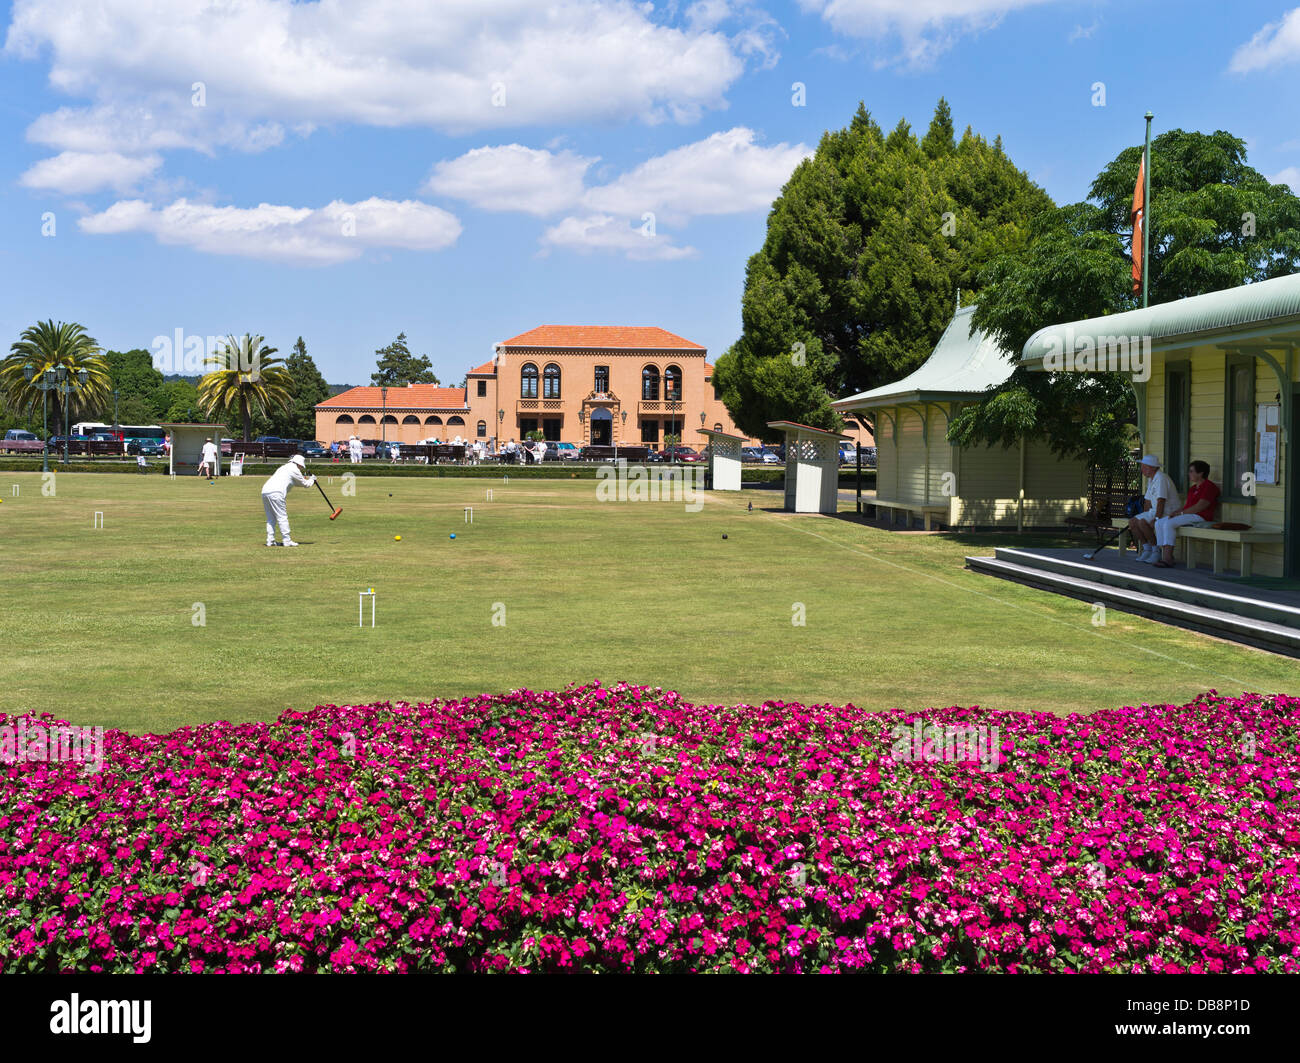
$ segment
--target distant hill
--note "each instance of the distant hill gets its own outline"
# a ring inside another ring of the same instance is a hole
[[[164,382],[168,382],[180,380],[189,382],[197,387],[197,386],[203,375],[190,375],[170,374],[164,376]],[[334,396],[350,389],[357,385],[347,384],[327,384],[329,396]]]

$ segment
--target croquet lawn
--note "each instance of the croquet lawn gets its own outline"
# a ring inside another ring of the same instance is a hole
[[[268,719],[291,707],[444,697],[623,680],[675,689],[696,702],[850,702],[870,708],[970,705],[1063,713],[1153,702],[1182,703],[1206,689],[1297,693],[1297,662],[1112,611],[1095,627],[1092,606],[968,572],[963,557],[1015,537],[892,533],[842,519],[779,513],[779,491],[703,495],[698,513],[682,502],[597,502],[595,482],[358,477],[354,496],[321,480],[343,512],[336,522],[316,490],[293,490],[288,507],[299,549],[265,548],[259,478],[199,479],[69,472],[58,474],[53,496],[43,495],[38,474],[0,473],[0,647],[0,712],[47,712],[76,723],[158,732],[207,721]],[[376,628],[358,626],[358,591],[376,591]]]

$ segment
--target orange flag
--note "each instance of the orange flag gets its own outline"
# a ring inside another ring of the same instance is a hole
[[[1131,246],[1133,292],[1137,293],[1141,288],[1142,274],[1144,267],[1142,255],[1145,207],[1144,190],[1145,166],[1145,156],[1140,160],[1139,169],[1133,195],[1131,211],[1131,219],[1133,227]]]

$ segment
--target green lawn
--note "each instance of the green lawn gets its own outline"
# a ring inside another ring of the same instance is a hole
[[[1111,611],[1105,628],[1093,627],[1091,606],[966,572],[962,558],[1008,538],[890,533],[843,520],[778,513],[779,492],[708,496],[700,513],[670,502],[597,503],[594,482],[359,478],[354,498],[326,485],[345,514],[333,524],[317,491],[294,490],[289,508],[300,550],[265,549],[259,478],[206,480],[62,473],[55,497],[42,497],[39,475],[0,472],[4,579],[0,581],[1,711],[45,711],[75,722],[154,732],[215,719],[267,719],[289,707],[555,687],[594,679],[663,685],[697,701],[849,701],[876,708],[966,705],[1069,712],[1153,701],[1181,702],[1210,687],[1225,691],[1295,689],[1295,662]],[[357,627],[358,590],[377,589],[377,628]],[[795,603],[803,603],[806,625],[791,624]],[[91,530],[94,510],[105,512],[105,530]],[[193,625],[195,602],[206,611],[206,626]],[[474,505],[474,525],[463,524],[463,506]]]

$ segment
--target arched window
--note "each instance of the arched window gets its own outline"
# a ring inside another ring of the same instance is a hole
[[[538,395],[538,371],[536,365],[532,363],[526,363],[521,370],[521,398],[528,399],[536,399]]]
[[[723,432],[723,427],[721,423],[715,423],[712,429],[716,432]]]
[[[543,397],[547,399],[560,399],[561,370],[557,364],[552,363],[545,366],[543,374]]]
[[[365,415],[361,415],[358,419],[358,424],[369,425],[374,425],[376,422],[372,415],[367,414]]]
[[[408,415],[403,418],[402,422],[405,426],[407,424],[420,425],[420,419],[414,415]]]
[[[398,423],[397,418],[393,415],[384,415],[382,419],[382,424],[391,424],[395,425]]]
[[[678,402],[682,401],[682,377],[680,367],[670,364],[664,371],[665,400]]]
[[[477,422],[476,433],[477,438],[487,438],[487,426],[485,421],[481,420]]]
[[[435,415],[431,415],[425,418],[425,426],[441,426],[443,422],[440,416]]]
[[[658,368],[652,365],[648,365],[643,369],[642,396],[643,401],[659,400],[659,392],[660,376]]]
[[[347,414],[341,414],[336,419],[336,425],[350,425],[354,424],[354,420],[352,416]]]
[[[465,423],[462,417],[458,416],[450,416],[447,421],[447,427],[456,426],[464,426]]]

